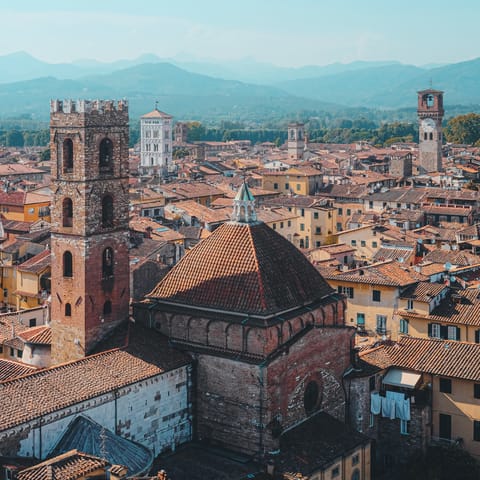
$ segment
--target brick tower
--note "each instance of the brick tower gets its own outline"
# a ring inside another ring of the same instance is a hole
[[[443,92],[437,90],[430,89],[418,92],[418,106],[417,110],[419,125],[419,174],[442,171],[442,121],[444,113],[443,104]]]
[[[128,104],[124,101],[66,101],[52,100],[51,105],[50,136],[52,185],[54,195],[52,202],[52,361],[56,364],[84,357],[109,331],[128,317],[129,309],[128,204]]]

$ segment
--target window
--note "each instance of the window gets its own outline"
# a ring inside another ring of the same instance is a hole
[[[113,219],[114,215],[113,206],[113,199],[111,195],[105,195],[102,200],[102,228],[113,228]]]
[[[73,260],[72,253],[69,251],[65,251],[63,255],[63,276],[66,277],[72,277],[73,275]]]
[[[376,375],[369,377],[369,389],[370,391],[374,391],[376,388]]]
[[[361,241],[361,247],[366,247],[366,241],[362,240]]]
[[[370,416],[369,427],[372,428],[373,428],[375,423],[375,416],[371,413],[370,412]]]
[[[474,398],[480,398],[480,384],[474,384]]]
[[[292,221],[288,220],[287,225],[289,227],[291,227],[291,222]]]
[[[354,288],[352,287],[338,286],[337,289],[338,293],[343,294],[349,298],[353,299],[354,297]]]
[[[408,435],[408,421],[406,420],[400,420],[400,433],[403,435]]]
[[[354,466],[358,464],[360,459],[359,456],[359,454],[356,454],[352,456],[352,466]]]
[[[319,217],[319,216],[318,212],[314,212],[314,219],[318,219]]]
[[[276,230],[276,223],[273,223],[272,228],[273,226],[273,230]]]
[[[289,183],[285,183],[285,190],[289,190]]]
[[[414,302],[413,299],[408,299],[407,302],[407,310],[413,310],[414,306]]]
[[[315,245],[317,248],[321,246],[321,242],[320,241],[316,241],[315,244]]]
[[[22,357],[23,351],[24,350],[17,350],[17,357],[20,358]]]
[[[296,184],[296,190],[299,191],[301,190],[301,184]]]
[[[339,216],[342,216],[343,214],[343,210],[342,208],[338,208],[337,212]]]
[[[316,232],[315,230],[316,234],[321,234],[321,227],[316,227]]]
[[[351,214],[351,209],[347,209],[346,212],[347,216],[350,216]]]
[[[357,313],[357,317],[356,322],[358,327],[364,327],[365,325],[365,314],[363,313]]]
[[[334,478],[338,476],[339,476],[340,472],[340,470],[339,466],[337,466],[333,468],[331,474],[332,478]]]
[[[302,222],[300,225],[300,230],[303,231],[305,230],[305,226]]]
[[[274,183],[273,186],[274,189],[277,190],[278,190],[278,183]]]
[[[103,251],[102,258],[102,278],[108,278],[113,276],[113,249],[109,247],[108,247]]]
[[[460,331],[459,327],[453,326],[447,326],[447,339],[452,340],[460,340]]]
[[[100,143],[99,150],[99,166],[101,171],[111,171],[113,167],[113,144],[111,140],[105,137]]]
[[[71,315],[71,305],[70,303],[66,303],[65,306],[65,316],[66,316],[70,317]]]
[[[436,338],[441,338],[441,328],[440,324],[433,323],[428,325],[428,333],[429,337]]]
[[[480,441],[480,421],[476,420],[474,420],[473,423],[473,440],[476,441]]]
[[[63,227],[72,227],[73,225],[73,203],[71,199],[67,197],[63,199],[62,206],[62,223]]]
[[[356,246],[357,244],[356,240],[354,239],[352,240],[351,241],[351,246]]]
[[[8,297],[8,290],[9,289],[5,288],[4,287],[3,292],[4,299],[7,299]]]
[[[301,216],[304,217],[305,215],[305,211],[302,207],[301,212]]]
[[[387,317],[384,315],[377,315],[376,318],[376,329],[378,334],[386,334],[387,330],[386,326],[387,322]]]
[[[439,391],[445,393],[452,393],[452,386],[451,379],[445,378],[439,378]]]
[[[280,222],[280,229],[283,229],[284,227],[284,222]]]
[[[451,439],[451,416],[446,414],[441,414],[440,412],[439,417],[439,437],[445,439]]]
[[[103,313],[104,315],[108,315],[112,313],[112,302],[109,300],[107,300],[104,304],[103,309]]]
[[[36,319],[34,318],[30,319],[29,320],[29,327],[35,327],[36,325]]]
[[[400,319],[399,327],[400,329],[400,333],[404,334],[408,334],[409,323],[408,320],[401,318],[403,319]]]
[[[360,471],[357,467],[352,473],[351,480],[360,480]]]
[[[319,394],[320,393],[318,384],[314,381],[310,381],[307,385],[305,389],[304,396],[304,405],[305,411],[308,415],[314,412],[318,406]]]
[[[10,347],[10,356],[14,357],[13,356],[15,355],[15,352],[14,348]]]
[[[377,248],[378,246],[377,242],[376,241],[372,241],[372,248]]]
[[[63,145],[63,152],[62,150],[63,158],[63,173],[71,173],[73,170],[73,143],[71,139],[68,138],[64,140]]]
[[[377,290],[373,290],[372,293],[372,300],[375,302],[380,302],[381,300],[381,291]]]

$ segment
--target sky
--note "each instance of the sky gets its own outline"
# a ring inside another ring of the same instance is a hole
[[[212,0],[61,0],[0,0],[0,56],[23,50],[44,61],[59,63],[89,58],[104,61],[135,58],[144,53],[153,53],[163,58],[228,61],[247,58],[283,66],[322,65],[338,62],[393,60],[409,64],[422,65],[452,63],[480,57],[480,3],[476,0]]]

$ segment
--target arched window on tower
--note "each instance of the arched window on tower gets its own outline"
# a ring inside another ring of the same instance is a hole
[[[65,306],[65,316],[66,316],[70,317],[71,315],[71,305],[70,303],[66,303]]]
[[[108,315],[112,313],[112,302],[109,300],[107,300],[104,304],[103,309],[103,313],[104,315]]]
[[[103,251],[102,258],[102,278],[105,279],[109,278],[113,276],[113,249],[109,247],[108,247]]]
[[[430,132],[429,135],[429,140],[433,140],[433,132]]]
[[[73,203],[71,199],[67,197],[63,199],[62,208],[62,223],[63,227],[72,227],[73,225]]]
[[[113,206],[113,199],[111,195],[105,195],[102,200],[102,228],[112,228],[113,226],[114,211]]]
[[[73,257],[71,252],[69,251],[65,251],[63,255],[63,276],[66,277],[73,277]]]
[[[64,140],[63,145],[62,155],[63,161],[63,173],[69,173],[73,172],[73,141],[69,138],[68,138]]]
[[[99,152],[99,166],[101,172],[111,172],[113,169],[113,144],[111,140],[105,137],[100,143]]]

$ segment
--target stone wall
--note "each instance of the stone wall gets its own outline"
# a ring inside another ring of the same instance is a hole
[[[70,423],[78,414],[86,415],[109,430],[139,443],[152,450],[155,455],[163,451],[173,449],[178,445],[191,440],[192,414],[188,391],[191,386],[191,367],[185,366],[103,395],[79,403],[67,408],[60,409],[42,417],[0,432],[0,455],[7,456],[18,455],[42,459],[46,458]]]

